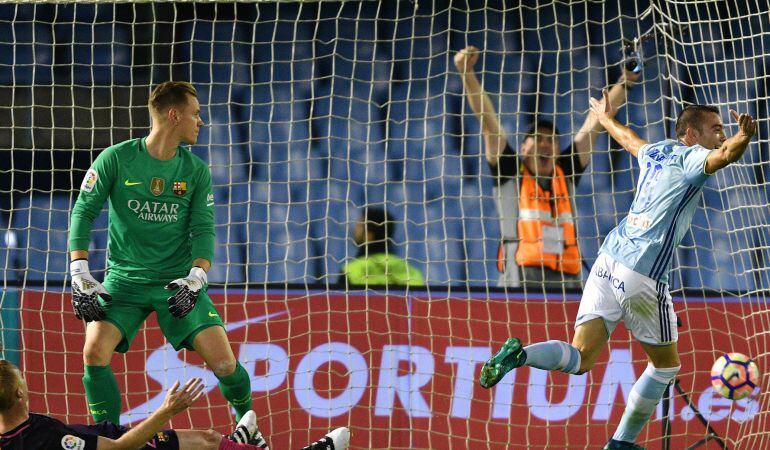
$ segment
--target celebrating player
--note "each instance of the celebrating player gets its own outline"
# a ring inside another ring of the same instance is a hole
[[[154,310],[164,335],[176,350],[187,348],[197,351],[219,380],[219,389],[235,410],[237,421],[252,407],[252,393],[249,376],[235,358],[219,315],[207,293],[207,275],[214,253],[213,197],[210,172],[205,163],[179,144],[195,144],[202,122],[196,91],[191,84],[183,82],[164,82],[154,89],[148,102],[153,128],[146,138],[129,140],[107,148],[96,159],[83,180],[77,201],[72,211],[69,241],[71,253],[72,305],[77,318],[88,322],[84,350],[84,385],[90,411],[95,421],[109,420],[119,424],[121,398],[110,362],[114,351],[126,352],[146,317]],[[91,226],[109,198],[109,270],[102,285],[89,273],[88,256]]]
[[[521,365],[579,375],[590,370],[618,323],[622,320],[647,354],[650,363],[632,388],[621,422],[604,449],[643,449],[634,442],[668,386],[681,367],[677,349],[677,321],[668,287],[668,274],[673,254],[690,225],[700,193],[709,175],[741,158],[756,130],[756,123],[751,116],[729,111],[740,127],[738,133],[726,140],[718,109],[711,106],[695,105],[684,108],[677,118],[676,127],[677,140],[666,140],[651,144],[642,139],[633,131],[612,118],[611,104],[605,89],[602,100],[591,99],[591,112],[617,142],[637,158],[641,169],[637,190],[628,215],[607,236],[587,281],[578,312],[572,344],[553,340],[522,347],[518,339],[510,338],[499,352],[484,365],[481,372],[480,383],[489,389],[509,371]]]
[[[29,394],[26,382],[18,368],[8,361],[0,359],[0,447],[9,450],[45,450],[56,448],[87,450],[151,449],[160,450],[256,450],[267,449],[267,445],[257,427],[255,414],[251,410],[245,414],[231,436],[223,436],[212,430],[160,430],[175,415],[185,410],[204,393],[200,378],[189,380],[180,390],[178,381],[168,390],[164,403],[149,417],[134,428],[128,429],[108,421],[93,425],[69,425],[50,417],[29,412]],[[350,434],[348,429],[343,427],[334,430],[315,443],[305,448],[311,450],[343,450],[347,448]]]

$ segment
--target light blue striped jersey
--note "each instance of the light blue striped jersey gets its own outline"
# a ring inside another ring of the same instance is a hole
[[[639,149],[637,156],[641,170],[635,196],[628,215],[608,234],[600,250],[627,267],[660,282],[667,283],[672,256],[691,223],[701,190],[708,176],[705,172],[705,159],[711,151],[699,145],[688,147],[675,140],[666,140],[646,145]]]

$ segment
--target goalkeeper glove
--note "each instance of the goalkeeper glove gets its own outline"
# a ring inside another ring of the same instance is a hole
[[[192,268],[186,277],[174,280],[164,287],[169,290],[179,289],[176,293],[168,298],[168,308],[170,313],[177,318],[181,318],[185,316],[194,309],[200,291],[207,282],[207,273],[201,268],[196,266]]]
[[[99,296],[106,302],[110,302],[112,297],[101,284],[93,278],[89,271],[88,261],[85,259],[79,259],[71,262],[70,269],[72,292],[72,301],[73,309],[78,320],[93,321],[98,321],[102,319],[106,316],[106,311],[104,306],[99,300]]]

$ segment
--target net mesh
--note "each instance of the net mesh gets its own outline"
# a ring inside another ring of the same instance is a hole
[[[355,448],[574,448],[600,444],[612,434],[633,381],[643,368],[644,353],[619,329],[592,375],[570,377],[523,370],[490,393],[474,386],[479,364],[512,332],[528,341],[570,338],[579,293],[522,293],[516,288],[497,288],[500,223],[478,121],[469,107],[453,59],[457,50],[472,44],[484,50],[476,69],[495,106],[511,147],[517,148],[534,119],[553,120],[564,149],[587,117],[588,99],[619,78],[625,39],[640,38],[645,73],[617,117],[650,142],[671,136],[676,114],[685,103],[718,105],[729,135],[738,129],[728,122],[728,107],[758,118],[759,132],[741,160],[715,175],[706,185],[691,227],[674,258],[671,287],[681,319],[682,385],[718,433],[740,449],[768,447],[768,395],[732,403],[711,395],[707,369],[720,352],[740,351],[752,356],[762,370],[768,368],[768,302],[770,249],[767,62],[770,54],[770,26],[767,5],[753,1],[729,6],[722,2],[522,2],[414,2],[136,3],[87,4],[7,3],[0,6],[0,208],[5,239],[0,244],[4,286],[2,308],[3,355],[19,360],[29,378],[34,408],[73,421],[87,421],[80,375],[84,327],[74,320],[69,304],[67,242],[69,213],[86,170],[104,147],[146,134],[150,124],[145,102],[153,86],[168,79],[189,80],[197,87],[205,126],[191,151],[210,165],[216,204],[216,256],[209,276],[213,297],[226,320],[239,359],[250,371],[260,423],[276,447],[300,444],[332,425],[351,425]],[[213,392],[173,425],[213,427],[225,433],[231,423],[213,377],[194,356],[170,350],[152,316],[127,355],[116,356],[113,365],[126,396],[123,421],[137,421],[157,406],[161,389],[174,377],[205,375]],[[574,193],[578,239],[586,267],[590,267],[606,234],[627,214],[639,172],[632,157],[601,135]],[[397,288],[356,291],[342,283],[342,267],[358,255],[352,232],[365,206],[385,207],[394,220],[391,250],[421,271],[428,288],[405,291]],[[670,409],[673,442],[688,445],[707,433],[679,396]],[[98,280],[106,271],[107,207],[95,223],[89,260]],[[643,436],[650,443],[660,440],[661,407]]]

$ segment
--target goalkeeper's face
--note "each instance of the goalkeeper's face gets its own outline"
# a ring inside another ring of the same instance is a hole
[[[201,118],[201,109],[198,99],[192,95],[188,95],[188,99],[187,104],[178,109],[179,122],[177,123],[176,128],[180,142],[190,145],[196,144],[200,129],[204,124]]]

